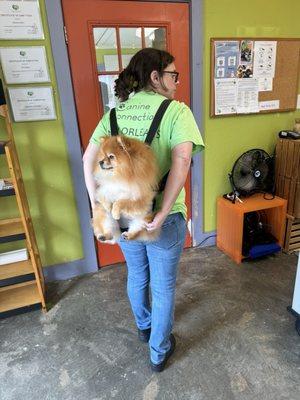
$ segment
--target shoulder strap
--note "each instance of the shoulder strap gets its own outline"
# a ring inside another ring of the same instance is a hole
[[[159,126],[162,119],[168,107],[172,100],[168,99],[167,99],[162,102],[157,111],[155,115],[151,125],[148,132],[147,136],[144,142],[150,145],[151,145],[152,142]]]
[[[145,140],[145,143],[151,145],[152,141],[153,140],[161,121],[168,107],[172,100],[168,99],[167,99],[162,102],[157,111],[152,122]],[[110,121],[111,135],[114,136],[119,134],[119,131],[117,123],[116,113],[116,109],[112,108],[110,112]]]
[[[110,112],[110,121],[111,135],[114,136],[118,135],[119,133],[118,124],[117,126],[116,109],[114,108],[112,108]]]

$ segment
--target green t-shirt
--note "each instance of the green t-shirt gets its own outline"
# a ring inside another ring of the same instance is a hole
[[[202,150],[204,146],[202,138],[190,108],[183,103],[173,100],[169,106],[162,120],[158,130],[152,142],[151,146],[156,156],[158,162],[161,178],[168,172],[171,166],[171,152],[174,147],[179,144],[188,141],[193,143],[193,154]],[[117,122],[120,134],[140,140],[144,141],[155,114],[165,97],[152,91],[142,91],[137,93],[126,101],[119,104],[116,109]],[[99,144],[101,137],[111,134],[110,127],[109,112],[107,112],[100,121],[89,141],[94,144]],[[181,212],[186,219],[185,191],[183,187],[170,213]],[[162,197],[162,192],[156,196],[156,209],[160,208]]]

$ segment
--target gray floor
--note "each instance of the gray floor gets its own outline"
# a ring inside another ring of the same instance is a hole
[[[95,274],[49,285],[49,299],[53,305],[52,309],[45,315],[38,311],[0,321],[0,400],[71,399],[90,400],[111,399],[142,400],[163,399],[216,400],[245,399],[300,400],[300,339],[294,327],[295,319],[285,308],[291,304],[297,261],[296,255],[279,255],[255,262],[236,265],[214,247],[184,251],[181,263],[176,301],[175,334],[178,340],[178,346],[168,368],[161,374],[154,374],[149,370],[147,345],[138,342],[134,324],[125,292],[126,271],[124,265],[106,268]]]

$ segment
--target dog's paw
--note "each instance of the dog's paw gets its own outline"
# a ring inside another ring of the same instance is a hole
[[[120,218],[120,209],[118,204],[116,203],[114,203],[112,207],[111,213],[113,218],[116,220],[119,220]]]
[[[101,203],[106,212],[110,213],[112,208],[112,204],[108,202],[104,201],[105,202]]]
[[[116,240],[112,237],[114,236],[108,235],[100,234],[96,236],[97,240],[102,243],[111,244],[115,244],[116,242]]]
[[[122,239],[127,240],[129,240],[129,236],[128,238],[129,235],[127,231],[123,232],[121,235]]]
[[[121,235],[124,240],[135,240],[138,235],[138,233],[136,232],[132,232],[126,231],[121,234],[123,235]]]
[[[109,240],[113,239],[112,235],[98,234],[96,236],[97,240],[101,242],[105,242]]]

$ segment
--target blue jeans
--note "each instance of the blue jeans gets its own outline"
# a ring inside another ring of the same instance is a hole
[[[149,342],[150,350],[150,355],[152,363],[159,364],[164,358],[166,353],[170,347],[170,342],[169,338],[173,324],[177,268],[184,244],[186,233],[186,222],[181,213],[176,213],[168,216],[163,224],[159,238],[155,242],[128,241],[121,239],[119,243],[127,263],[128,274],[127,283],[127,287],[128,295],[137,326],[141,330],[151,328],[151,334]],[[152,299],[152,306],[150,305],[149,286],[150,284]]]

